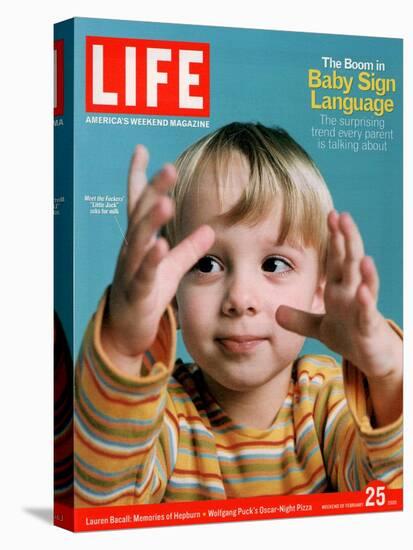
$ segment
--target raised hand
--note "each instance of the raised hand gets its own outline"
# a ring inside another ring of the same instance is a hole
[[[116,268],[102,330],[102,344],[108,354],[115,360],[118,367],[130,373],[139,374],[142,356],[154,341],[160,320],[167,306],[171,301],[175,294],[181,278],[207,251],[212,245],[215,237],[212,229],[204,224],[170,250],[165,239],[157,236],[158,230],[173,217],[174,205],[168,195],[176,180],[176,170],[172,164],[166,164],[160,172],[155,175],[150,185],[147,184],[146,171],[149,157],[147,149],[142,145],[137,145],[131,161],[128,179],[128,229],[119,254]]]
[[[275,314],[279,324],[288,330],[317,339],[359,368],[369,379],[380,379],[401,372],[401,352],[402,344],[400,339],[377,309],[379,278],[373,260],[369,257],[365,256],[363,242],[357,227],[349,214],[345,213],[339,214],[334,211],[328,215],[329,239],[325,293],[325,314],[318,315],[298,310],[282,305]]]

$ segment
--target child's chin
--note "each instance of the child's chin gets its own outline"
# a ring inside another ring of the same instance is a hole
[[[221,382],[220,380],[221,385],[232,391],[245,392],[252,391],[261,387],[273,380],[279,373],[275,372],[264,372],[260,373],[251,369],[250,372],[234,374],[225,376]]]

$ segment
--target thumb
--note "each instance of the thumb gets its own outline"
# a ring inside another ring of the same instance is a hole
[[[282,328],[306,337],[309,337],[319,339],[321,321],[324,315],[320,314],[315,314],[296,309],[285,305],[278,306],[275,316],[276,320]]]

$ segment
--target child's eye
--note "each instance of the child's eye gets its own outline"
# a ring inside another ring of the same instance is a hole
[[[282,258],[278,257],[270,257],[265,260],[262,265],[263,271],[275,273],[280,273],[290,271],[293,269],[290,263]]]
[[[206,256],[202,258],[194,266],[193,270],[196,270],[202,273],[214,273],[218,272],[222,270],[222,268],[218,261],[214,258],[210,256]]]

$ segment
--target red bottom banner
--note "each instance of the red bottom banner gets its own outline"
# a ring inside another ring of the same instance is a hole
[[[234,499],[137,505],[98,507],[74,509],[56,502],[54,508],[54,525],[76,532],[146,527],[254,520],[282,518],[392,511],[399,511],[403,509],[403,489],[390,489],[378,481],[369,484],[364,491],[333,493],[322,493],[307,495],[267,496]]]

